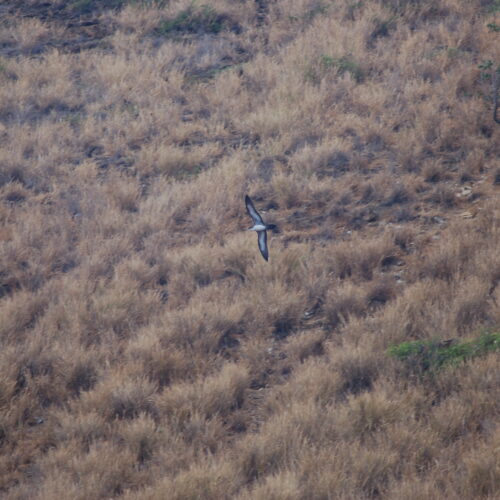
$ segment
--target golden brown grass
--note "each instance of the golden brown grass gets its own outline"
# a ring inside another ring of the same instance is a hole
[[[469,339],[500,328],[500,218],[499,183],[500,128],[493,120],[492,72],[500,63],[498,1],[349,1],[209,2],[93,2],[68,2],[60,10],[35,1],[7,3],[0,42],[0,493],[11,499],[111,498],[142,499],[402,499],[496,498],[500,489],[500,385],[497,352],[419,374],[386,354],[390,345],[412,340]],[[281,230],[269,237],[271,260],[265,264],[247,227],[243,198],[246,192]]]

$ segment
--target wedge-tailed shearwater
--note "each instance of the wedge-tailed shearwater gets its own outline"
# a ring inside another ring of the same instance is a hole
[[[255,208],[252,201],[247,194],[245,197],[245,202],[247,210],[254,223],[253,227],[249,228],[249,230],[257,231],[258,237],[258,245],[261,253],[264,259],[268,261],[269,254],[267,244],[267,235],[266,231],[277,227],[273,224],[265,224],[262,218]]]

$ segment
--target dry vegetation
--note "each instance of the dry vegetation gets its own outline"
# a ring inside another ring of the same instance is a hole
[[[485,332],[500,332],[500,127],[494,122],[491,87],[500,59],[499,0],[333,0],[162,2],[76,0],[66,2],[4,1],[0,8],[0,493],[9,499],[360,499],[364,498],[415,499],[497,498],[500,490],[500,377],[498,350],[484,349],[446,366],[430,367],[389,356],[400,344],[428,346],[471,346]],[[243,205],[245,192],[281,231],[270,236],[270,263],[261,258]]]

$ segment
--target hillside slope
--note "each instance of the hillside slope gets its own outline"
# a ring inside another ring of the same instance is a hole
[[[498,0],[390,1],[319,0],[130,2],[123,0],[29,1],[7,1],[0,9],[0,492],[11,499],[356,499],[369,498],[410,499],[495,498],[500,488],[500,375],[498,354],[500,323],[500,127],[493,119],[492,79],[500,61],[500,5]],[[269,235],[270,262],[260,256],[243,202],[246,193],[278,231]]]

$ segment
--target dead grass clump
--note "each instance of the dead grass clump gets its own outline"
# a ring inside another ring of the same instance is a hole
[[[379,373],[377,358],[373,355],[366,356],[358,351],[354,350],[353,351],[340,353],[336,355],[335,365],[340,374],[338,383],[337,396],[342,399],[350,394],[356,395],[367,391],[371,391]]]
[[[191,5],[182,10],[173,18],[162,21],[157,28],[157,33],[164,36],[174,36],[177,34],[209,34],[217,34],[224,30],[231,30],[238,32],[241,28],[236,24],[227,15],[219,14],[212,6],[204,5],[198,7]]]
[[[239,240],[231,243],[224,248],[222,258],[223,276],[234,276],[245,282],[250,276],[250,271],[255,258],[248,244],[248,235],[246,235],[245,241]]]
[[[305,439],[300,429],[294,426],[290,418],[282,417],[278,417],[269,421],[265,428],[256,436],[251,439],[248,438],[241,442],[236,457],[238,467],[247,481],[256,481],[270,474],[275,473],[297,460],[305,444]]]
[[[253,488],[243,491],[237,498],[240,500],[247,500],[257,498],[265,498],[271,500],[280,500],[301,498],[301,489],[299,485],[299,481],[297,475],[291,471],[285,470],[266,476],[261,483],[256,484]]]
[[[401,401],[395,401],[386,394],[365,393],[349,397],[347,405],[339,416],[340,421],[338,428],[340,432],[352,437],[356,436],[365,437],[379,431],[382,427],[397,422],[402,416]]]
[[[94,387],[98,380],[98,369],[95,358],[87,355],[87,359],[79,359],[74,366],[71,367],[71,370],[66,384],[68,389],[77,397],[81,392],[90,390]]]
[[[217,144],[203,144],[199,146],[181,147],[161,143],[157,144],[154,142],[142,149],[138,155],[137,168],[146,174],[153,168],[152,173],[157,173],[170,176],[180,180],[190,179],[198,175],[210,165],[210,159],[214,159],[218,157],[221,152]]]
[[[258,290],[262,280],[258,280],[257,287],[253,292],[253,299],[257,305],[258,312],[250,319],[247,325],[250,331],[269,331],[277,339],[282,339],[289,336],[298,326],[306,307],[304,295],[278,282],[273,283],[268,286],[264,293],[260,293]]]
[[[341,77],[346,74],[357,83],[363,82],[365,75],[365,71],[359,63],[352,58],[352,54],[344,55],[338,58],[333,57],[327,54],[322,54],[315,63],[312,64],[308,69],[306,73],[306,79],[315,84],[319,85],[324,78],[327,78],[333,74],[335,76]]]
[[[433,183],[439,182],[443,180],[443,175],[446,175],[446,171],[443,166],[440,162],[433,161],[426,164],[423,169],[422,172],[423,177],[426,182]]]
[[[90,320],[94,323],[94,328],[98,328],[102,331],[111,331],[121,338],[128,336],[139,326],[143,325],[149,320],[150,314],[161,306],[160,295],[153,292],[140,292],[124,280],[117,278],[113,283],[106,285],[100,283],[89,305]]]
[[[214,277],[212,273],[213,265],[206,260],[200,260],[196,263],[194,260],[190,261],[188,259],[184,259],[181,263],[178,272],[179,276],[184,274],[192,278],[195,286],[202,287],[207,286],[213,281]]]
[[[28,192],[21,183],[17,182],[10,182],[3,186],[0,192],[0,198],[5,202],[10,204],[21,203],[25,201],[28,196]]]
[[[34,49],[39,43],[48,38],[50,34],[48,26],[40,20],[36,18],[28,18],[16,22],[5,31],[3,36],[5,37],[3,42],[10,45],[11,44],[16,46],[21,50]],[[62,36],[63,36],[63,33],[58,33]]]
[[[427,200],[437,205],[440,205],[446,208],[450,208],[456,205],[456,197],[455,193],[451,187],[444,185],[436,185],[431,191],[427,198]]]
[[[208,418],[216,414],[224,416],[229,413],[231,409],[241,406],[243,399],[244,389],[248,387],[249,381],[248,371],[243,367],[232,364],[226,364],[219,373],[208,378],[197,385],[179,383],[172,386],[163,393],[159,401],[160,409],[174,419],[185,419],[198,413]]]
[[[109,187],[108,195],[111,201],[121,210],[129,212],[138,212],[138,204],[140,196],[140,192],[138,186],[127,178],[121,178],[119,177],[114,179]]]
[[[334,273],[341,279],[349,278],[360,280],[371,280],[374,272],[380,266],[384,259],[394,254],[394,246],[392,238],[388,233],[378,238],[367,241],[350,241],[336,245],[335,249],[330,261]]]
[[[167,496],[173,500],[181,500],[187,498],[205,498],[211,500],[215,500],[225,495],[232,496],[241,484],[242,480],[239,474],[234,470],[234,466],[230,463],[226,462],[222,463],[212,463],[209,459],[200,463],[192,465],[173,478],[169,478],[161,480],[153,487],[134,495],[130,495],[129,498],[144,498],[150,500],[161,500]]]
[[[499,409],[496,395],[496,375],[490,375],[489,371],[499,356],[495,353],[474,360],[468,361],[466,365],[459,365],[454,369],[443,370],[436,382],[436,396],[443,398],[441,404],[436,405],[432,412],[430,423],[443,441],[448,442],[462,439],[463,436],[488,436],[492,431],[491,423]],[[480,404],[472,406],[468,405],[458,406],[462,396],[465,400],[476,399]],[[449,423],[445,420],[448,413]]]
[[[64,443],[68,442],[70,443],[77,442],[83,451],[88,451],[91,445],[105,439],[109,429],[108,425],[104,416],[94,411],[74,414],[70,416],[65,412],[58,409],[53,414],[57,422],[54,427],[54,433],[57,439]]]
[[[157,409],[155,401],[155,395],[157,388],[149,381],[145,379],[133,380],[129,380],[120,373],[116,373],[113,377],[100,382],[95,386],[94,390],[81,394],[79,401],[75,402],[76,406],[86,409],[86,411],[93,411],[103,416],[109,423],[115,419],[132,419],[137,418],[140,414],[145,413],[154,417],[157,415]]]
[[[483,498],[494,497],[500,486],[499,450],[498,441],[498,431],[493,434],[491,441],[487,443],[482,443],[477,450],[467,453],[464,458],[465,467],[466,471],[462,481],[464,483],[464,490],[471,496],[477,496]]]
[[[71,244],[72,236],[72,228],[65,216],[57,216],[53,218],[42,212],[31,214],[29,208],[25,214],[30,214],[18,226],[18,231],[8,234],[0,252],[0,267],[7,290],[5,291],[14,291],[21,288],[27,291],[34,291],[38,290],[57,273],[69,271],[75,264],[75,254]]]
[[[280,302],[279,307],[277,303],[272,314],[273,335],[278,339],[282,339],[289,336],[298,325],[301,311],[300,305],[293,297],[292,300]]]
[[[126,419],[135,418],[142,412],[154,415],[155,411],[154,404],[152,404],[151,398],[154,391],[154,386],[149,382],[141,384],[129,384],[123,383],[121,387],[113,390],[110,396],[109,406],[110,406],[108,415],[113,417]]]
[[[0,337],[7,343],[17,343],[23,340],[21,335],[25,336],[28,330],[33,328],[38,318],[43,314],[48,302],[47,297],[41,293],[37,294],[30,293],[26,291],[21,291],[12,296],[4,298],[0,306]]]
[[[412,194],[406,186],[400,184],[395,186],[389,193],[387,197],[383,203],[384,206],[391,206],[400,204],[404,204],[412,200],[413,196]]]
[[[447,284],[438,280],[424,280],[406,287],[402,294],[386,305],[377,318],[378,329],[382,337],[387,344],[396,343],[410,339],[419,339],[434,338],[437,332],[446,332],[452,336],[452,331],[448,316],[451,305],[451,297],[452,291]]]
[[[168,349],[163,349],[158,335],[148,334],[148,330],[156,333],[150,326],[147,330],[143,329],[139,331],[139,336],[127,345],[127,353],[132,362],[140,363],[142,372],[146,374],[151,382],[161,388],[168,386],[174,382],[196,374],[191,367],[190,358],[184,350],[177,349],[173,346],[169,346]]]
[[[433,409],[430,424],[433,430],[442,441],[448,445],[468,435],[477,431],[477,410],[483,418],[488,415],[492,409],[490,406],[489,412],[487,407],[481,410],[478,408],[470,408],[460,405],[456,395],[452,395],[444,400],[440,405]],[[481,394],[480,399],[484,399],[485,394]]]
[[[52,111],[63,112],[76,108],[78,100],[72,93],[71,66],[70,59],[60,54],[56,50],[45,55],[40,62],[33,59],[20,60],[17,64],[12,66],[12,71],[16,73],[18,78],[2,88],[0,95],[0,110],[14,122],[27,123],[34,118],[44,116]],[[18,105],[14,107],[7,101],[12,98],[16,98]],[[25,135],[23,140],[30,139],[29,135]],[[36,89],[36,92],[30,92],[30,89]]]
[[[369,288],[365,299],[369,307],[373,309],[385,305],[389,301],[395,298],[397,293],[397,282],[393,279],[385,276],[375,281]]]
[[[479,279],[473,277],[464,281],[454,301],[454,307],[456,314],[455,322],[457,331],[464,333],[475,329],[477,325],[483,325],[488,324],[490,307],[490,300],[489,291],[490,287],[488,283],[484,283]]]
[[[64,496],[69,493],[72,497],[80,499],[92,497],[94,498],[109,497],[120,495],[130,488],[136,488],[143,484],[145,475],[137,466],[136,458],[132,452],[118,445],[95,443],[86,453],[68,454],[68,450],[57,450],[47,455],[41,462],[43,464],[64,465],[64,474],[59,479],[51,475],[45,478],[40,491],[40,498]],[[106,468],[96,465],[102,461],[107,464]],[[64,490],[61,490],[61,482],[64,486]]]
[[[252,320],[257,321],[262,317],[253,318],[249,317],[248,323],[243,318],[247,309],[240,302],[219,311],[211,307],[214,302],[206,297],[217,291],[215,286],[209,290],[201,290],[188,306],[182,310],[178,311],[167,312],[162,316],[160,324],[165,330],[161,337],[165,345],[172,344],[182,349],[191,346],[197,351],[203,352],[205,356],[223,352],[228,348],[239,343],[237,337],[243,333],[244,324],[248,325]],[[222,295],[224,295],[225,286],[221,284]]]
[[[33,343],[26,346],[27,350],[15,359],[10,359],[16,368],[16,379],[15,393],[18,394],[24,391],[37,392],[39,397],[37,399],[39,404],[46,407],[55,402],[59,402],[59,397],[64,393],[59,385],[63,369],[64,363],[57,353],[49,350],[38,344]]]
[[[454,224],[452,231],[441,240],[430,250],[421,266],[423,276],[433,277],[449,281],[458,273],[461,275],[467,274],[471,264],[475,261],[475,256],[477,249],[474,240],[483,238],[480,231],[464,231],[462,227],[468,223],[465,222]],[[473,224],[469,225],[473,230]]]
[[[366,294],[364,287],[356,286],[351,283],[341,284],[340,283],[336,286],[334,285],[327,293],[324,305],[326,325],[331,329],[335,329],[340,325],[348,323],[351,316],[360,316],[365,313],[367,304],[365,300]]]
[[[308,173],[317,175],[321,179],[330,177],[337,178],[342,176],[349,172],[352,161],[349,144],[342,139],[328,138],[328,140],[323,140],[320,144],[307,146],[300,149],[294,154],[290,160],[292,167]]]
[[[412,421],[409,429],[404,422],[398,423],[389,426],[387,435],[388,439],[385,443],[380,443],[381,446],[388,446],[396,452],[402,463],[400,467],[402,475],[413,477],[414,474],[421,477],[431,470],[434,462],[438,457],[440,453],[440,439],[437,433],[431,431],[430,427],[425,424],[419,425],[417,421]]]
[[[311,400],[321,406],[327,406],[337,399],[339,393],[339,389],[342,385],[342,381],[337,367],[328,362],[324,357],[307,359],[301,366],[296,368],[286,383],[276,391],[272,398],[270,398],[268,403],[272,410],[277,413],[281,405],[286,404],[286,401],[292,400],[301,402],[305,402]]]
[[[410,253],[415,246],[415,241],[417,238],[416,230],[408,226],[398,227],[398,228],[394,230],[394,241],[395,245],[401,249],[404,253]]]
[[[308,331],[289,338],[286,348],[287,355],[292,362],[298,361],[302,363],[310,357],[321,356],[325,355],[324,340],[324,334],[320,331]]]
[[[360,450],[359,457],[353,464],[353,473],[355,483],[359,490],[369,498],[374,498],[385,494],[392,478],[398,475],[398,470],[400,463],[395,453],[388,453],[380,454],[378,450]]]
[[[161,436],[162,430],[158,428],[156,423],[148,416],[144,414],[131,421],[127,421],[120,429],[120,437],[130,450],[137,456],[137,463],[144,464],[152,459],[161,442]]]

